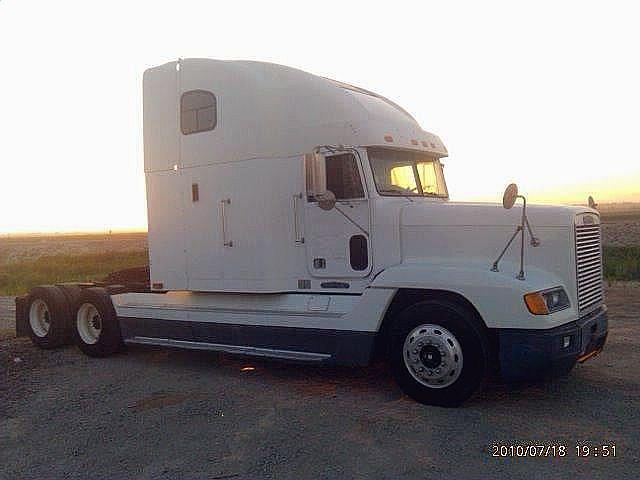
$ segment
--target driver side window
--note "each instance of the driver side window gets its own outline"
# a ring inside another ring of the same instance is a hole
[[[364,191],[356,159],[352,153],[348,153],[326,157],[326,175],[327,189],[331,191],[335,194],[337,200],[354,199],[364,198]]]

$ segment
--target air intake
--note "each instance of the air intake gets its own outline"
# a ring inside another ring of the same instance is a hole
[[[595,308],[603,302],[603,282],[602,259],[601,236],[601,228],[599,224],[591,224],[589,225],[576,225],[575,229],[576,255],[577,289],[579,311]]]

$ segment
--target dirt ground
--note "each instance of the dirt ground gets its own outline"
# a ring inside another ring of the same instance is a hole
[[[361,369],[319,367],[187,351],[135,348],[108,359],[90,359],[72,347],[54,351],[39,351],[27,339],[12,338],[13,315],[9,310],[11,299],[0,300],[0,408],[0,479],[35,478],[270,478],[287,479],[314,478],[541,478],[640,479],[640,287],[627,284],[609,287],[606,298],[610,308],[610,338],[603,354],[577,367],[568,378],[549,383],[532,384],[513,390],[495,383],[458,410],[419,405],[400,393],[383,364]],[[491,445],[531,445],[566,445],[565,457],[527,458],[493,458]],[[579,443],[616,445],[616,458],[577,458],[575,446]]]

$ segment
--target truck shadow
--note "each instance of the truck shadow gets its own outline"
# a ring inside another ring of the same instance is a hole
[[[197,370],[198,374],[220,381],[220,377],[229,381],[256,382],[262,387],[274,387],[288,389],[295,395],[309,397],[342,395],[361,398],[366,397],[368,402],[406,402],[419,405],[403,393],[395,383],[387,364],[380,361],[366,367],[329,366],[219,353],[136,346],[129,348],[129,355],[148,357],[140,360],[165,363],[173,369]],[[505,384],[498,379],[490,379],[480,392],[463,404],[462,408],[478,409],[514,407],[522,408],[523,404],[541,405],[545,408],[567,407],[567,399],[571,399],[571,408],[575,410],[577,404],[585,405],[602,399],[633,393],[627,388],[617,388],[587,367],[577,366],[568,377],[510,385]]]

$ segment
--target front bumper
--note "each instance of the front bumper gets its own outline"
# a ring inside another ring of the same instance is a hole
[[[577,361],[583,362],[599,353],[605,344],[608,332],[607,306],[603,306],[576,321],[554,328],[546,330],[522,329],[502,329],[498,331],[500,372],[502,379],[509,383],[563,375],[569,372]],[[569,337],[569,345],[565,348],[564,343]]]

